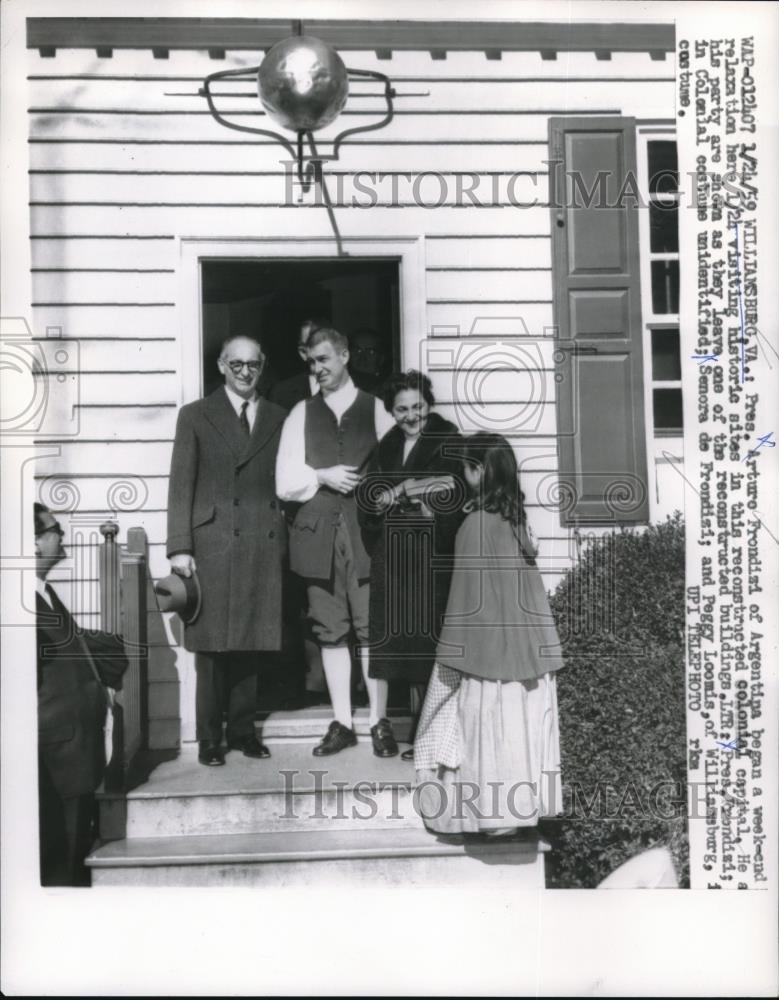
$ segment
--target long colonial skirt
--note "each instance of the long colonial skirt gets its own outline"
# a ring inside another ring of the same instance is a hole
[[[559,813],[562,808],[558,717],[555,674],[550,672],[533,681],[492,681],[468,675],[435,663],[415,739],[415,765],[417,772],[417,803],[426,826],[435,832],[449,834],[472,833],[510,827],[516,828],[536,825],[539,819]]]

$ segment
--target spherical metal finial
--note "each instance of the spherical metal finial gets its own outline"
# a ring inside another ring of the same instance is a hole
[[[274,45],[264,58],[258,73],[258,86],[260,99],[268,115],[281,126],[292,131],[313,131],[323,128],[334,121],[345,105],[348,95],[348,72],[341,58],[329,45],[314,37],[302,35],[288,38]]]

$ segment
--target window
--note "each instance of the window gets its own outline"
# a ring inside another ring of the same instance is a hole
[[[647,206],[641,221],[642,265],[642,310],[645,333],[645,356],[650,396],[649,417],[652,437],[679,437],[683,434],[679,308],[680,268],[679,259],[679,206],[680,202],[677,145],[675,139],[666,131],[652,129],[639,133],[638,151],[639,177]]]

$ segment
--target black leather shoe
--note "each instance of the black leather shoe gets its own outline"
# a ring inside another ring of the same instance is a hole
[[[243,755],[250,758],[260,759],[269,758],[271,754],[269,749],[257,739],[256,734],[228,744],[230,749],[238,750],[242,751]]]
[[[388,719],[382,718],[370,731],[373,747],[373,754],[379,757],[393,757],[398,755],[399,751],[398,746],[395,740],[391,724]]]
[[[357,744],[357,738],[354,730],[344,726],[335,719],[330,725],[324,739],[313,750],[313,756],[325,756],[332,755]]]
[[[204,740],[199,742],[198,762],[207,766],[219,766],[225,764],[224,752],[220,744],[212,741]]]
[[[401,753],[401,759],[405,761],[414,761],[414,746],[412,745],[406,750]]]

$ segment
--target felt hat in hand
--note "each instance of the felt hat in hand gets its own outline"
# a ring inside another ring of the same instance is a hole
[[[189,578],[177,573],[172,573],[155,584],[155,592],[157,596],[159,610],[165,612],[171,611],[178,613],[185,625],[193,624],[197,618],[201,607],[201,591],[197,573],[193,571]]]

